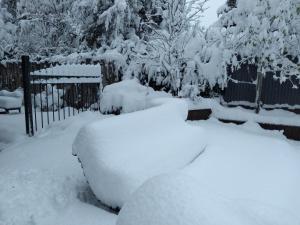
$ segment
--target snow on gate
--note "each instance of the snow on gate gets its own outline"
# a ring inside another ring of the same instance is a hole
[[[31,65],[28,57],[24,56],[22,59],[22,66],[24,93],[25,118],[26,126],[26,132],[29,136],[33,136],[35,132],[47,126],[53,122],[65,119],[87,110],[99,111],[99,95],[102,84],[101,66],[98,64],[94,65],[78,64],[71,64],[59,65],[51,64],[43,68],[37,65]]]

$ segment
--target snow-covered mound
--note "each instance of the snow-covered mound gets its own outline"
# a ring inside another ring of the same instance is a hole
[[[170,97],[167,93],[163,92],[155,91],[150,87],[143,86],[135,78],[130,80],[126,80],[106,86],[103,91],[101,100],[100,104],[100,108],[102,113],[116,113],[114,112],[127,113],[142,110],[148,108],[151,100],[158,97]]]
[[[205,153],[200,156],[190,165],[184,169],[184,173],[199,180],[207,185],[210,189],[222,194],[228,198],[239,200],[248,207],[252,207],[253,203],[262,203],[273,208],[280,208],[285,216],[276,217],[276,221],[282,221],[287,218],[292,214],[299,217],[292,223],[285,224],[300,224],[299,209],[300,211],[300,175],[299,152],[287,141],[276,138],[263,136],[265,135],[256,133],[261,128],[248,124],[243,125],[239,130],[232,124],[232,128],[226,127],[222,124],[218,125],[217,124],[211,127],[201,126],[205,129],[208,136],[207,140],[208,144]],[[258,207],[253,207],[257,214],[261,213],[263,218],[263,211]],[[264,224],[282,224],[280,223],[265,223]],[[271,136],[275,136],[273,132]]]
[[[184,100],[174,99],[157,99],[150,102],[153,107],[146,110],[123,115],[106,119],[102,121],[96,121],[82,128],[76,138],[73,145],[73,154],[77,155],[82,164],[84,172],[91,187],[99,200],[112,207],[121,207],[129,198],[132,193],[144,182],[151,177],[185,167],[185,166],[195,159],[204,148],[204,133],[201,128],[188,125],[185,121],[188,110],[187,104]]]
[[[124,206],[120,212],[117,222],[117,225],[198,225],[223,225],[227,224],[234,225],[234,218],[229,216],[230,205],[226,205],[225,201],[210,191],[204,188],[202,184],[195,181],[187,176],[178,174],[174,175],[161,175],[151,179],[146,182],[134,193],[132,197]],[[231,222],[232,223],[220,223],[226,221]]]
[[[125,204],[120,212],[116,225],[249,225],[274,224],[279,225],[294,224],[293,217],[289,217],[284,213],[276,208],[272,208],[258,202],[252,202],[250,208],[236,200],[226,199],[197,180],[181,173],[162,175],[151,179],[146,182],[133,194],[131,199]]]

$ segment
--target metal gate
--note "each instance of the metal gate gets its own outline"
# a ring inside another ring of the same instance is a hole
[[[22,56],[22,67],[24,94],[25,117],[26,127],[26,132],[29,136],[33,136],[37,132],[42,129],[57,121],[64,120],[69,117],[74,116],[82,112],[90,110],[99,111],[99,104],[101,84],[101,69],[100,65],[95,65],[75,64],[71,65],[45,64],[30,63],[29,56]]]

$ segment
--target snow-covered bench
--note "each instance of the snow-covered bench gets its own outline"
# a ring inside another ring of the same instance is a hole
[[[7,90],[4,90],[0,91],[0,108],[5,110],[8,114],[10,110],[18,110],[20,113],[23,99],[21,91],[17,90],[13,92],[5,91]]]
[[[73,154],[77,156],[82,165],[84,172],[93,191],[99,200],[108,205],[114,208],[121,207],[135,190],[144,182],[148,179],[154,176],[176,170],[182,168],[195,159],[204,148],[204,133],[201,128],[189,125],[185,121],[187,117],[188,108],[187,104],[184,100],[160,98],[151,101],[151,108],[144,110],[113,117],[103,120],[93,122],[83,127],[77,136],[73,145]]]

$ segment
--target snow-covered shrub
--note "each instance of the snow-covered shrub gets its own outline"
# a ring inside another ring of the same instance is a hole
[[[82,128],[75,139],[73,146],[73,154],[77,156],[82,164],[83,170],[92,189],[99,200],[112,207],[121,207],[129,199],[131,194],[144,182],[148,179],[154,176],[181,168],[190,163],[204,148],[204,134],[202,129],[188,125],[185,121],[187,117],[188,110],[187,103],[183,100],[167,98],[153,100],[151,104],[153,107],[145,110],[126,114],[91,123]]]
[[[102,113],[127,113],[145,109],[149,107],[150,101],[154,98],[171,96],[166,93],[162,92],[155,92],[151,87],[147,87],[140,84],[138,80],[134,79],[129,80],[125,80],[105,87],[102,93],[100,104],[100,109]]]

